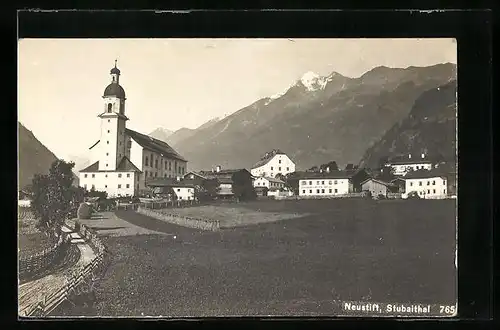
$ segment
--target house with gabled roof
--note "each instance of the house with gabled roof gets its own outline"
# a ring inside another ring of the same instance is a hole
[[[262,176],[274,178],[278,174],[286,175],[286,174],[295,172],[295,164],[289,156],[282,151],[278,149],[274,149],[273,151],[267,152],[262,156],[260,160],[253,165],[250,171],[253,176],[258,177]]]
[[[429,170],[421,169],[419,170],[410,172],[404,177],[405,183],[405,192],[402,197],[405,198],[412,194],[415,194],[424,199],[443,199],[448,197],[448,176],[441,170],[437,169]]]
[[[91,165],[79,172],[79,185],[88,190],[94,189],[100,191],[106,191],[109,197],[130,196],[138,195],[139,191],[147,187],[146,183],[151,180],[161,178],[173,178],[182,177],[187,171],[187,160],[166,143],[162,141],[130,129],[126,127],[126,123],[129,119],[125,114],[125,92],[119,81],[121,72],[116,66],[110,70],[112,80],[103,93],[104,110],[99,116],[101,125],[100,139],[89,148],[91,160]]]

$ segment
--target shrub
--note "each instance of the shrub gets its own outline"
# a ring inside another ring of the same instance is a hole
[[[85,203],[81,203],[78,209],[78,218],[81,219],[90,219],[92,213],[91,206]]]

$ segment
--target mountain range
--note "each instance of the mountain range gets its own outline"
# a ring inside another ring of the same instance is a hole
[[[408,116],[388,130],[383,137],[367,150],[359,164],[364,167],[377,167],[380,159],[392,156],[412,154],[417,155],[424,153],[434,160],[443,161],[452,164],[456,164],[456,142],[457,86],[456,79],[447,84],[424,92],[416,101]]]
[[[50,168],[53,162],[58,159],[55,154],[46,147],[36,138],[32,132],[19,122],[18,123],[18,184],[21,189],[27,185],[30,184],[35,174],[48,174]],[[73,184],[78,186],[78,178],[75,174]]]
[[[348,163],[358,164],[364,158],[371,160],[374,156],[366,156],[367,149],[371,148],[380,143],[386,133],[409,116],[416,100],[425,92],[447,84],[456,79],[456,64],[447,63],[426,67],[391,68],[382,66],[373,69],[358,78],[350,78],[334,72],[327,76],[321,76],[309,71],[284,91],[273,96],[261,99],[246,107],[222,119],[217,119],[195,129],[182,128],[164,139],[189,161],[189,169],[195,170],[208,169],[220,164],[223,168],[249,168],[269,150],[280,149],[289,155],[295,162],[298,170],[335,160],[340,167]]]

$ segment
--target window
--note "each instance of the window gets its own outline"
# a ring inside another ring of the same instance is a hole
[[[419,181],[419,186],[422,186],[422,181]]]
[[[106,173],[105,175],[106,179],[108,176]]]
[[[158,168],[158,159],[156,159],[155,162],[155,168]]]
[[[106,156],[109,156],[109,153],[106,153]]]
[[[120,172],[118,175],[118,178],[121,178],[122,176],[122,174]]]
[[[430,185],[430,181],[427,181],[427,185]]]
[[[433,193],[436,193],[436,191],[437,190],[433,189]]]
[[[130,178],[130,173],[127,173],[127,178]]]
[[[121,184],[118,184],[118,188],[121,188]]]
[[[334,184],[337,184],[339,182],[336,180],[334,180]]]
[[[321,184],[320,183],[320,181],[317,181],[317,185]]]
[[[167,178],[167,174],[164,174],[164,178]]]
[[[322,188],[321,193],[325,193],[325,189],[323,189]]]
[[[317,189],[317,193],[320,193],[320,191],[321,190]]]
[[[273,167],[271,165],[271,171],[273,171]]]
[[[148,172],[146,170],[145,172],[145,177],[149,176],[148,175]]]
[[[180,189],[177,189],[177,192],[180,192]]]
[[[281,160],[279,160],[279,164],[281,164]]]
[[[435,185],[435,180],[433,180],[432,183],[432,185]]]
[[[95,185],[93,183],[92,187],[92,190],[95,190]]]
[[[157,177],[158,172],[155,172],[155,177]]]
[[[312,193],[312,190],[309,190],[309,193]]]
[[[287,167],[286,170],[289,171],[289,167]]]
[[[107,133],[110,133],[110,130],[107,130]]]
[[[179,200],[182,200],[182,196],[179,196]]]
[[[154,176],[153,175],[153,172],[150,172],[150,177]]]
[[[149,166],[149,163],[147,155],[145,158],[145,166]]]
[[[329,189],[329,193],[332,193],[332,189]]]
[[[107,141],[107,144],[109,144],[109,141]]]
[[[128,184],[126,184],[126,188],[129,188],[131,186]]]
[[[106,164],[106,167],[108,167],[108,164]]]
[[[167,161],[165,161],[164,165],[165,171],[167,168]]]
[[[95,174],[92,174],[92,178],[95,178]]]
[[[108,119],[108,123],[110,123],[110,119]]]
[[[334,192],[337,193],[338,191],[338,189],[335,189]]]
[[[107,188],[107,185],[105,185],[105,188]]]
[[[446,185],[446,180],[443,180],[443,185]]]
[[[304,195],[306,192],[305,190],[302,191]]]
[[[87,174],[84,174],[84,178],[87,178]]]
[[[171,163],[169,160],[168,165],[168,170],[171,171]]]
[[[443,194],[446,194],[446,190],[443,190]]]
[[[322,181],[321,184],[324,185],[324,182],[326,181]]]
[[[427,194],[430,194],[430,190],[427,190]]]
[[[327,184],[331,185],[332,183],[332,181],[328,181],[330,182]],[[331,192],[331,191],[330,190],[330,192]]]
[[[413,186],[413,182],[410,182],[410,186]]]
[[[309,185],[312,185],[312,181],[309,181]]]
[[[279,167],[279,171],[281,171],[281,167]]]

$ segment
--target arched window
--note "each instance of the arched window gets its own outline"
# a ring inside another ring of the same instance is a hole
[[[112,103],[108,103],[108,105],[107,110],[109,114],[112,110]]]

